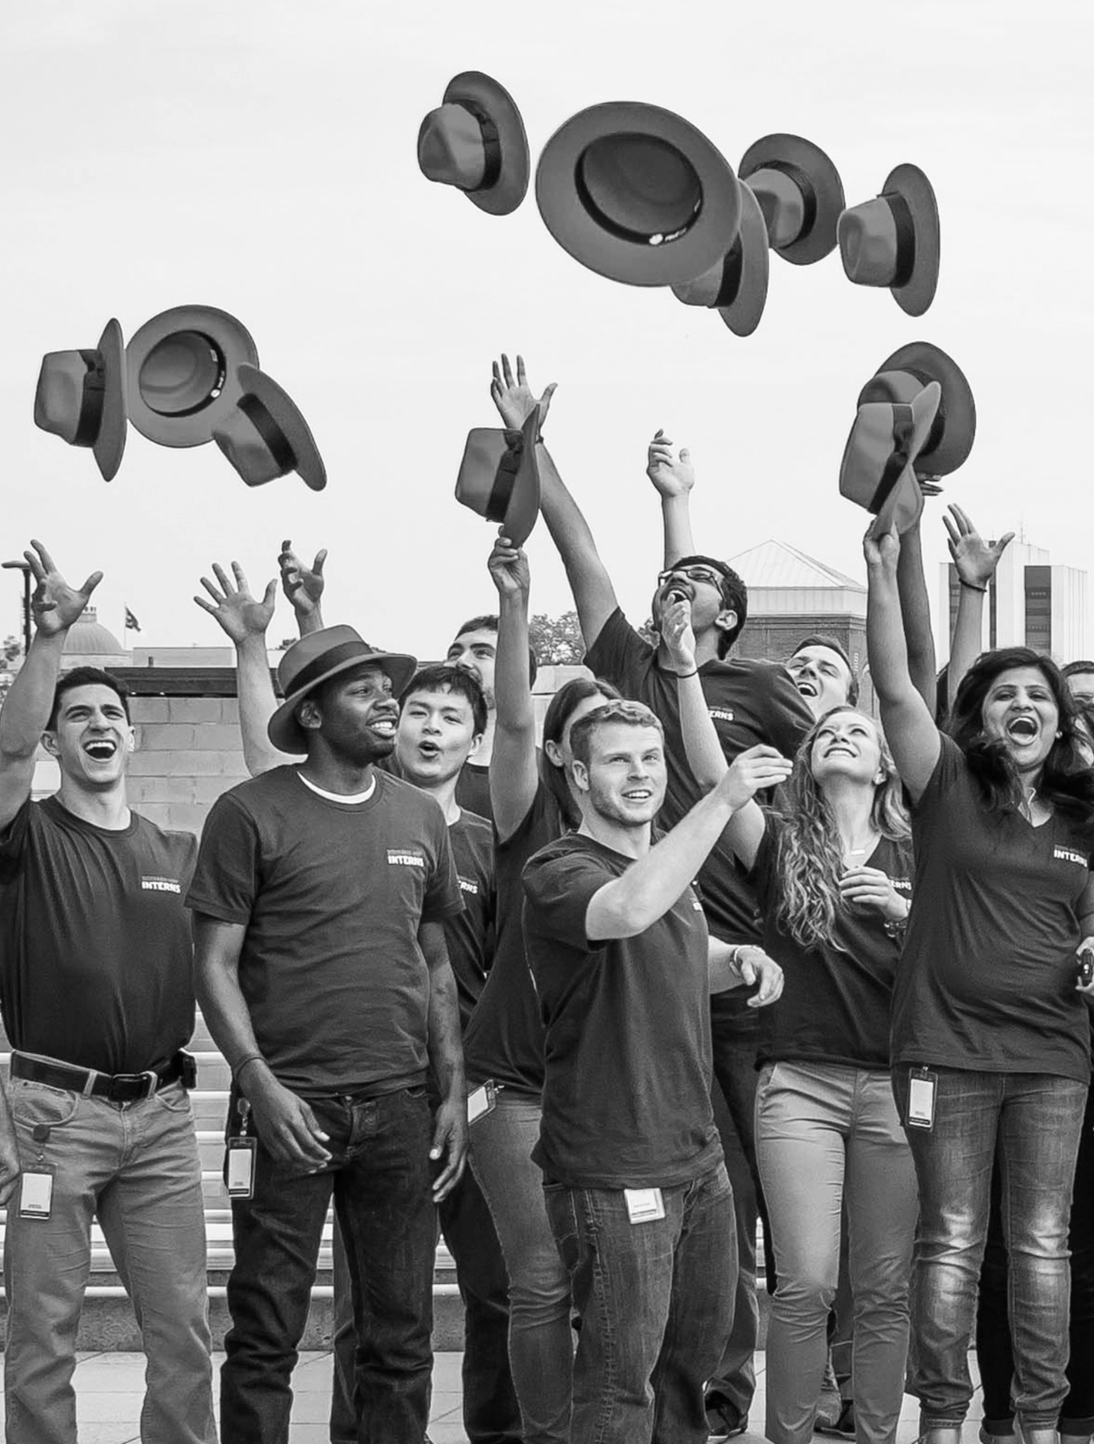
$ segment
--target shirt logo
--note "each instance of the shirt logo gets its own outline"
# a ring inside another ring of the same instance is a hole
[[[1068,848],[1060,845],[1055,845],[1053,854],[1054,860],[1058,860],[1077,863],[1085,868],[1088,864],[1088,860],[1085,855]]]
[[[730,722],[734,721],[734,713],[730,708],[716,707],[709,707],[708,711],[711,718],[717,721]]]
[[[477,883],[462,877],[458,877],[459,886],[461,890],[473,895],[478,895],[479,889]]]
[[[147,890],[180,894],[181,890],[180,882],[176,879],[157,876],[141,876],[141,890]]]
[[[911,892],[911,880],[906,878],[891,878],[890,882],[894,889],[898,889]]]
[[[395,865],[425,868],[425,859],[424,854],[417,850],[387,849],[387,860],[389,865]]]

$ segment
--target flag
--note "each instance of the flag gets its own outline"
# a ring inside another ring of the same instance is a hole
[[[125,630],[141,631],[140,624],[130,609],[126,605],[125,610]]]

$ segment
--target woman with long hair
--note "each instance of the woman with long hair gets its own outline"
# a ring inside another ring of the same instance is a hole
[[[465,1034],[464,1046],[470,1105],[479,1097],[486,1110],[470,1126],[470,1160],[494,1219],[510,1279],[510,1365],[524,1425],[523,1444],[563,1444],[569,1437],[573,1354],[570,1287],[547,1217],[540,1170],[530,1156],[539,1136],[544,1065],[544,1028],[524,950],[521,876],[525,863],[538,850],[581,822],[570,787],[569,730],[578,718],[620,694],[609,684],[582,677],[569,681],[553,696],[544,721],[542,757],[538,754],[528,664],[529,569],[523,553],[500,536],[488,563],[499,594],[499,620],[495,677],[496,719],[490,783],[496,833],[497,939],[492,967]]]
[[[1015,1412],[1025,1444],[1056,1444],[1058,1416],[1067,1391],[1069,1286],[1068,1219],[1079,1138],[1090,1075],[1090,1031],[1076,953],[1094,934],[1094,893],[1088,860],[1094,847],[1094,781],[1072,699],[1055,663],[1025,647],[983,653],[960,682],[945,736],[909,680],[895,575],[900,542],[894,532],[864,543],[869,578],[867,634],[871,670],[887,735],[912,806],[916,896],[895,993],[892,1030],[893,1084],[916,1164],[920,1202],[915,1264],[911,1391],[919,1397],[925,1444],[957,1444],[972,1394],[967,1358],[988,1221],[993,1160],[998,1160],[1004,1233],[1009,1262]]]

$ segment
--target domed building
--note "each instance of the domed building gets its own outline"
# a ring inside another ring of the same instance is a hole
[[[98,622],[96,608],[89,605],[70,628],[64,645],[61,666],[63,672],[78,666],[91,666],[109,670],[114,667],[127,667],[133,664],[131,654],[107,628]]]

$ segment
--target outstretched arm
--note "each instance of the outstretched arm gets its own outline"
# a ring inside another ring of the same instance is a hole
[[[947,705],[951,707],[962,679],[983,648],[983,609],[988,587],[1006,547],[1013,538],[1014,532],[1008,532],[998,541],[984,542],[968,515],[956,503],[947,507],[951,515],[942,517],[947,530],[949,550],[957,571],[960,585],[957,610],[947,672]]]
[[[328,550],[322,548],[316,555],[311,569],[304,567],[292,549],[291,539],[285,539],[278,560],[283,592],[293,608],[300,637],[324,628],[321,606],[321,599],[326,583],[322,572]]]
[[[694,484],[695,476],[688,449],[682,448],[674,457],[672,441],[659,429],[648,447],[647,474],[661,500],[663,526],[663,565],[667,570],[683,557],[693,555],[695,551],[690,514],[690,494]]]
[[[930,608],[922,558],[920,524],[918,519],[901,537],[897,574],[897,580],[909,669],[913,684],[933,714],[936,691],[936,657],[930,617]]]
[[[527,815],[538,786],[535,718],[529,671],[528,626],[530,575],[524,551],[513,547],[503,535],[498,537],[487,564],[499,595],[499,622],[494,683],[496,708],[494,741],[489,774],[491,801],[497,835],[500,841],[508,839]]]
[[[24,554],[37,584],[30,604],[37,628],[33,641],[0,711],[0,830],[10,824],[31,793],[37,748],[50,717],[65,639],[70,626],[78,619],[103,574],[96,570],[78,590],[66,584],[45,546],[35,539]]]
[[[604,625],[618,605],[610,578],[601,560],[586,520],[563,482],[543,441],[536,447],[541,487],[541,513],[565,567],[578,614],[586,649],[591,648]],[[517,374],[515,382],[508,358],[503,354],[500,365],[494,362],[491,395],[506,428],[520,429],[532,408],[539,404],[542,427],[556,384],[552,382],[538,400],[528,386],[523,358],[517,356]]]

